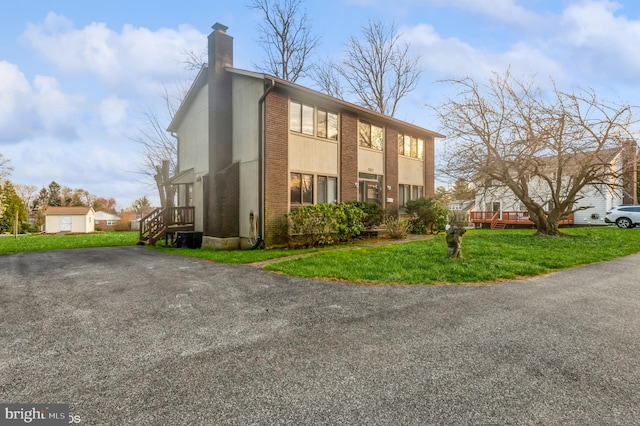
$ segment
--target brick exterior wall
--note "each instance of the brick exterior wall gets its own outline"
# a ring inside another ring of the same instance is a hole
[[[424,158],[425,183],[424,190],[424,197],[433,197],[435,194],[435,157],[434,138],[433,136],[425,135]]]
[[[358,116],[346,112],[341,113],[340,134],[340,171],[339,175],[340,197],[340,202],[353,201],[357,201],[358,197],[358,189],[355,185],[358,180]]]
[[[264,106],[265,110],[265,139],[264,143],[265,161],[265,180],[264,184],[265,192],[265,232],[264,239],[267,246],[279,245],[284,243],[283,228],[284,216],[288,213],[289,201],[288,130],[289,113],[288,108],[288,96],[278,90],[274,90],[267,95]]]
[[[399,203],[398,190],[398,165],[399,161],[398,156],[398,130],[387,127],[386,132],[385,148],[384,152],[385,156],[385,178],[384,187],[385,201],[384,206],[391,215],[398,216]],[[386,202],[389,198],[393,199],[393,202]],[[391,190],[386,188],[391,186]]]

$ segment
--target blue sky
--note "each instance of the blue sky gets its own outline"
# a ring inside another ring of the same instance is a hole
[[[234,37],[234,67],[253,70],[262,53],[256,41],[260,16],[243,1],[115,1],[105,2],[65,1],[51,2],[24,0],[3,5],[0,23],[0,151],[15,167],[10,179],[15,183],[44,186],[53,180],[64,186],[86,189],[97,196],[116,198],[119,208],[128,207],[134,199],[146,194],[157,204],[155,190],[137,173],[140,148],[129,139],[142,122],[141,111],[150,108],[162,112],[160,92],[194,77],[181,66],[185,50],[203,51],[212,26],[216,21],[228,26],[228,34]],[[377,0],[307,0],[306,5],[314,33],[322,39],[314,59],[329,57],[339,61],[348,38],[357,34],[368,19],[383,19],[395,22],[419,59],[423,75],[419,87],[404,101],[395,117],[437,131],[439,125],[430,115],[425,103],[440,104],[449,89],[439,80],[468,76],[484,81],[493,73],[510,69],[514,75],[538,79],[546,85],[551,77],[561,87],[593,87],[602,99],[637,105],[640,98],[640,3],[636,0],[613,1],[601,0]],[[314,87],[310,81],[298,80],[302,84]]]

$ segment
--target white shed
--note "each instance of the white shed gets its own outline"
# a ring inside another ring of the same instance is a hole
[[[92,207],[48,207],[46,211],[46,218],[45,233],[71,232],[76,233],[85,233],[94,232],[95,228],[95,213]]]

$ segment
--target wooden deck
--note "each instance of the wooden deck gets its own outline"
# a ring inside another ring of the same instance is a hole
[[[163,238],[168,242],[169,237],[173,241],[178,232],[195,231],[195,207],[190,207],[178,207],[156,208],[141,220],[139,244],[152,245]]]
[[[486,211],[482,212],[470,212],[470,221],[475,224],[490,224],[490,229],[504,229],[508,226],[535,226],[534,222],[530,220],[528,211],[513,211],[493,212]],[[572,225],[574,222],[574,217],[572,213],[568,218],[559,221],[559,225]]]

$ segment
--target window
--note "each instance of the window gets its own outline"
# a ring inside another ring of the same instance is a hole
[[[290,104],[290,131],[301,132],[302,130],[301,109],[302,105],[298,103],[292,102]]]
[[[398,137],[398,151],[399,155],[407,156],[414,158],[422,159],[424,155],[424,140],[407,135],[399,134]]]
[[[422,197],[423,195],[423,187],[421,186],[413,186],[413,195],[412,199],[417,199]]]
[[[337,114],[332,113],[318,109],[317,116],[317,124],[318,128],[317,135],[318,137],[336,140],[338,139],[338,118]]]
[[[309,106],[294,102],[290,102],[290,130],[301,133],[313,135],[314,125],[314,116],[313,118],[314,108]]]
[[[337,177],[318,176],[317,181],[317,203],[333,203],[337,202]]]
[[[306,105],[302,105],[302,133],[310,135],[314,135],[314,117],[313,119],[314,112],[314,108]]]
[[[297,173],[290,173],[290,198],[292,204],[313,204],[313,175]]]
[[[332,203],[337,202],[337,177],[325,176],[317,176],[317,192],[314,198],[314,185],[316,178],[313,174],[307,174],[292,172],[290,175],[290,201],[292,205],[307,205],[314,204],[314,199],[317,199],[317,203]]]
[[[359,145],[370,148],[379,150],[383,150],[384,138],[384,132],[383,128],[367,123],[363,122],[359,122],[359,126],[358,130],[359,136]]]
[[[401,207],[405,207],[407,200],[408,202],[411,198],[410,185],[406,185],[400,184],[399,187],[399,206]]]
[[[399,207],[405,207],[407,201],[413,200],[424,197],[424,191],[423,186],[400,184],[399,187]]]
[[[330,112],[318,109],[316,114],[316,109],[312,106],[306,105],[296,102],[290,101],[290,131],[296,132],[308,135],[316,135],[321,138],[338,140],[338,115]],[[314,114],[318,121],[314,122]]]
[[[107,220],[106,222],[107,226],[114,226],[116,223],[116,221],[114,220]]]

